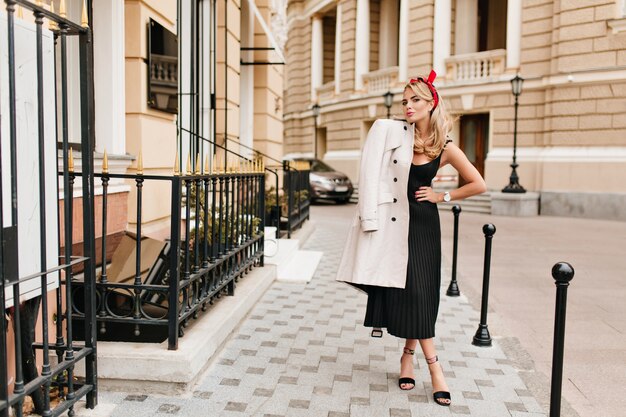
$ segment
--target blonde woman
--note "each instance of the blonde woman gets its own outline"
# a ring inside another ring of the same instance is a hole
[[[437,202],[459,200],[484,192],[486,187],[483,179],[461,150],[447,138],[452,122],[433,83],[436,75],[432,70],[428,78],[412,78],[404,89],[402,103],[405,120],[377,120],[371,128],[362,152],[359,180],[359,203],[336,278],[367,292],[368,300],[364,326],[373,327],[372,336],[382,336],[382,328],[386,328],[388,333],[405,340],[400,369],[399,387],[404,391],[415,387],[413,357],[418,341],[428,365],[432,381],[434,402],[443,406],[450,406],[451,398],[434,345],[435,325],[439,304],[441,277],[441,240]],[[466,182],[462,187],[443,193],[435,192],[430,185],[439,168],[450,163]]]

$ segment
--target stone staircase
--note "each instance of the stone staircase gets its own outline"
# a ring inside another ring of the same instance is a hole
[[[491,214],[491,195],[489,191],[485,193],[471,197],[462,201],[453,201],[449,203],[442,202],[437,205],[440,211],[450,211],[452,207],[457,204],[461,206],[463,212]],[[357,203],[359,194],[358,190],[358,186],[354,186],[354,191],[350,199],[350,203]]]
[[[349,203],[353,203],[356,204],[358,201],[359,190],[358,185],[354,185],[353,183],[353,193],[350,198]]]
[[[491,195],[489,191],[485,193],[471,197],[462,201],[454,201],[447,203],[443,202],[438,204],[438,209],[441,211],[451,211],[451,208],[455,205],[461,206],[462,212],[480,213],[487,214],[491,214]]]

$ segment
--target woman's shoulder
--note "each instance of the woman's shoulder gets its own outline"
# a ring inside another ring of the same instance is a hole
[[[398,118],[394,118],[390,119],[385,118],[383,119],[376,119],[373,125],[374,126],[383,126],[387,127],[398,126],[402,126],[406,124],[406,120]]]

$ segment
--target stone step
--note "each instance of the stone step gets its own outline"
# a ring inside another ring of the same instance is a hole
[[[280,265],[277,275],[277,281],[297,283],[307,283],[312,279],[324,252],[316,251],[312,251],[298,250],[284,266]]]
[[[454,205],[459,205],[464,212],[491,214],[491,194],[488,192],[475,196],[471,197],[462,201],[454,201],[447,203],[443,202],[438,204],[438,209],[442,211],[450,211]]]
[[[491,214],[491,194],[487,192],[476,196],[473,196],[460,202],[440,203],[438,205],[438,209],[443,211],[450,210],[455,205],[460,205],[463,211],[475,213]],[[349,202],[354,203],[358,203],[358,187],[355,185],[354,191]]]

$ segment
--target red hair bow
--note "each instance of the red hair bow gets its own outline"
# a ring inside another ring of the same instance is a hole
[[[434,105],[432,110],[434,111],[438,104],[439,99],[438,94],[435,87],[434,88],[433,82],[436,77],[436,72],[432,69],[426,81],[423,77],[411,78],[409,83],[413,84],[417,84],[419,82],[423,82],[427,86],[431,93],[433,97]]]

